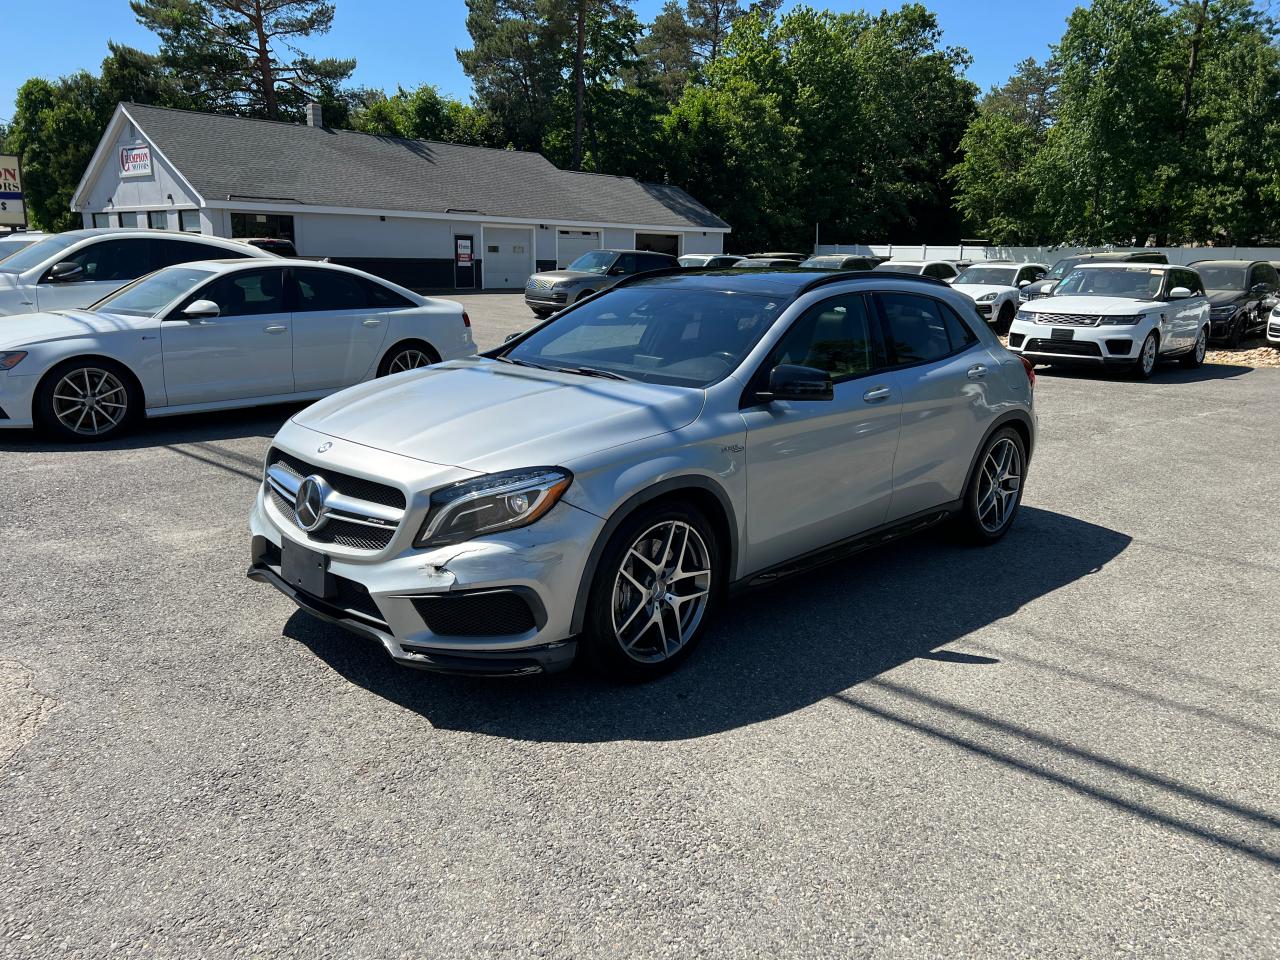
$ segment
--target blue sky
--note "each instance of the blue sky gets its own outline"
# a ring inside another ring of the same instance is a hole
[[[328,36],[306,43],[306,49],[318,55],[354,56],[360,61],[354,79],[360,85],[388,89],[430,82],[452,95],[467,98],[471,89],[454,56],[454,48],[470,45],[465,26],[466,8],[463,0],[338,0],[335,27]],[[153,51],[155,38],[136,24],[126,0],[46,0],[42,3],[14,3],[4,12],[5,41],[0,59],[0,118],[11,117],[17,88],[32,75],[53,78],[84,68],[97,71],[110,39]],[[1043,57],[1049,45],[1060,37],[1066,17],[1082,0],[924,0],[938,14],[947,43],[968,47],[975,60],[969,76],[985,89],[1007,77],[1013,65],[1026,56]],[[865,6],[878,10],[881,4],[864,5],[850,0],[808,0],[809,5],[845,11]],[[649,20],[661,8],[662,0],[636,0],[635,7],[642,20]]]

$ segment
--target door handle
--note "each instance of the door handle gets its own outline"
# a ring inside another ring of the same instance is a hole
[[[375,327],[379,325],[383,322],[381,319],[366,319],[361,322],[364,327]]]
[[[279,334],[287,331],[288,327],[284,324],[271,324],[264,327],[265,332],[272,334]]]
[[[863,395],[864,401],[870,403],[882,401],[890,397],[891,393],[891,389],[886,386],[878,386],[867,390]]]
[[[982,364],[976,364],[967,370],[967,377],[972,380],[976,380],[984,378],[988,372],[988,368]]]

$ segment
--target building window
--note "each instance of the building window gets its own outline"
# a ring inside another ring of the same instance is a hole
[[[136,212],[123,212],[119,214],[121,227],[132,228],[136,228],[140,226],[140,214]]]
[[[152,229],[165,230],[169,228],[169,215],[168,211],[149,211],[147,217],[148,227]]]
[[[246,213],[233,212],[231,216],[232,238],[263,238],[295,240],[293,215]]]
[[[202,233],[202,229],[199,212],[196,210],[184,210],[180,212],[180,229],[184,232]]]
[[[94,213],[92,216],[92,223],[94,228],[104,228],[113,226],[112,222],[112,215],[108,213]]]

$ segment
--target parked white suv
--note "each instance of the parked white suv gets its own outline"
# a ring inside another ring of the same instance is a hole
[[[979,314],[1000,331],[1006,330],[1016,314],[1019,304],[1019,293],[1021,289],[1042,279],[1048,271],[1048,266],[1044,264],[992,260],[972,264],[951,281],[953,288],[974,300]]]
[[[0,316],[87,307],[140,277],[167,266],[202,260],[250,258],[279,259],[273,254],[238,241],[185,233],[143,229],[84,229],[47,236],[0,260]]]
[[[947,282],[952,282],[961,270],[954,261],[932,260],[890,260],[879,265],[875,269],[882,271],[919,275],[941,280]]]
[[[1096,263],[1074,268],[1054,289],[1053,295],[1024,304],[1011,325],[1008,348],[1035,363],[1101,365],[1129,370],[1142,379],[1151,376],[1158,358],[1179,357],[1185,367],[1198,367],[1204,360],[1210,328],[1210,306],[1199,274],[1188,267],[1150,264]]]

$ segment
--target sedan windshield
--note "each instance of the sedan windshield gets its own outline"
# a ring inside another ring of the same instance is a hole
[[[953,281],[953,285],[978,285],[1013,286],[1018,272],[1018,267],[970,267],[965,270]]]
[[[212,271],[182,266],[166,268],[135,281],[92,305],[88,309],[140,317],[153,317],[164,307],[214,275]]]
[[[887,271],[899,273],[914,274],[922,274],[924,267],[920,264],[896,263],[882,263],[877,269],[881,271]]]
[[[696,254],[681,256],[678,261],[681,266],[690,267],[696,267],[705,266],[714,258],[710,255]]]
[[[786,306],[782,300],[765,296],[642,285],[614,290],[564,313],[501,354],[499,359],[531,366],[664,384],[702,388],[722,379],[735,369]]]
[[[567,269],[601,275],[605,274],[614,261],[616,254],[610,251],[595,250],[585,253],[570,264]]]
[[[1163,283],[1164,271],[1143,266],[1121,268],[1109,267],[1083,267],[1073,270],[1054,288],[1053,296],[1081,295],[1113,297],[1127,299],[1152,300],[1158,296]]]
[[[58,253],[67,249],[84,237],[63,234],[48,237],[31,244],[4,258],[0,263],[0,272],[21,273],[40,265]]]
[[[1206,265],[1193,265],[1202,279],[1205,288],[1210,290],[1240,292],[1246,289],[1248,269],[1236,266],[1214,266]]]

